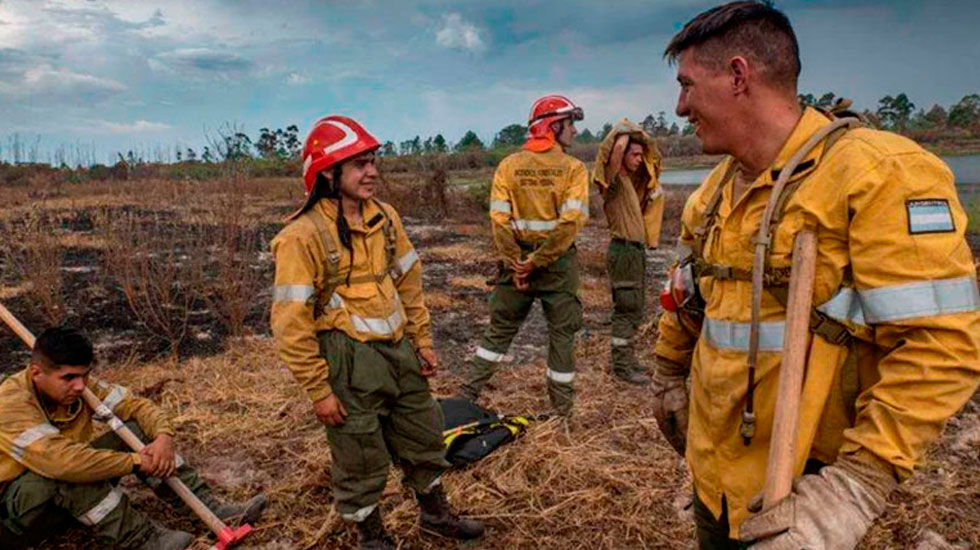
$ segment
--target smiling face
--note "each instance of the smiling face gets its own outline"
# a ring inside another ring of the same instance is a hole
[[[339,187],[341,193],[345,199],[358,200],[368,200],[375,194],[375,187],[379,174],[375,164],[376,159],[374,151],[369,151],[361,154],[344,161],[341,167],[341,179]]]
[[[704,65],[697,60],[695,53],[696,48],[692,47],[682,52],[678,58],[677,71],[677,79],[681,87],[676,110],[677,115],[686,119],[695,127],[695,133],[701,140],[704,154],[731,154],[734,128],[733,124],[737,107],[729,72]]]
[[[80,366],[64,365],[49,367],[44,367],[37,363],[31,363],[29,370],[30,375],[35,387],[42,396],[52,403],[67,406],[78,400],[87,384],[89,374],[91,370],[91,366]]]

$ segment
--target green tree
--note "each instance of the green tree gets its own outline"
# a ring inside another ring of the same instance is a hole
[[[948,125],[959,128],[971,128],[978,125],[980,121],[980,95],[976,94],[971,94],[964,97],[956,104],[951,107],[948,116]]]
[[[905,93],[901,93],[894,97],[887,95],[879,100],[879,106],[876,112],[883,125],[887,128],[900,131],[905,130],[915,106],[908,98]]]
[[[946,125],[948,114],[942,106],[935,104],[925,115],[925,120],[930,128],[941,128]]]
[[[436,153],[445,153],[448,149],[446,141],[442,134],[437,134],[433,139],[433,148]]]
[[[466,133],[456,145],[455,149],[459,152],[474,150],[484,150],[485,148],[484,144],[472,130],[466,131]]]
[[[685,122],[685,125],[681,131],[682,135],[686,136],[695,135],[695,126],[689,122]]]
[[[387,157],[396,156],[397,154],[396,148],[394,143],[390,140],[385,142],[382,146],[380,150],[380,155]]]
[[[576,140],[581,143],[593,143],[597,141],[596,136],[592,133],[590,129],[586,128],[580,133],[576,136]]]
[[[524,142],[527,131],[527,127],[519,124],[511,124],[500,130],[496,135],[492,143],[492,147],[495,148],[515,146],[519,146]]]
[[[599,137],[599,141],[603,140],[612,130],[613,126],[612,124],[607,122],[603,126],[600,133]]]

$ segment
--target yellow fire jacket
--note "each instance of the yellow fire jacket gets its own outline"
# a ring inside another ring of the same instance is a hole
[[[0,387],[0,487],[29,470],[48,478],[80,483],[95,482],[119,477],[131,473],[140,462],[138,454],[97,449],[88,444],[93,434],[93,411],[80,399],[70,407],[62,406],[49,410],[40,400],[26,369],[7,378]],[[124,387],[90,378],[88,387],[122,421],[135,420],[150,440],[163,433],[174,435],[174,429],[166,414],[147,399],[135,397]]]
[[[657,247],[659,243],[665,199],[659,184],[661,158],[655,142],[641,127],[624,118],[616,124],[600,145],[593,169],[592,181],[598,186],[604,200],[604,209],[612,237],[643,244],[649,248]],[[646,151],[642,165],[631,178],[618,173],[614,182],[606,182],[605,168],[617,137],[627,133],[635,140],[643,143]]]
[[[521,258],[521,244],[535,248],[527,257],[538,268],[549,265],[565,253],[574,242],[575,237],[588,220],[588,175],[584,163],[564,153],[557,144],[546,152],[521,151],[510,155],[501,161],[494,174],[491,192],[490,216],[494,241],[499,257],[506,262]]]
[[[287,226],[271,241],[276,268],[271,320],[272,330],[281,356],[312,401],[316,402],[330,395],[329,368],[320,351],[317,332],[339,329],[357,341],[399,341],[407,333],[417,349],[432,346],[429,314],[423,300],[421,263],[396,211],[391,206],[372,199],[362,204],[362,224],[350,226],[353,254],[341,246],[336,227],[338,210],[336,201],[324,199]],[[336,254],[338,273],[330,272],[331,254]]]
[[[971,397],[980,380],[980,303],[975,266],[963,234],[968,222],[957,196],[952,173],[940,160],[906,138],[890,133],[861,128],[848,131],[826,152],[821,144],[806,158],[792,179],[804,181],[790,199],[775,231],[769,261],[774,268],[788,268],[795,235],[808,217],[817,222],[818,248],[813,302],[819,311],[843,323],[858,338],[856,418],[849,416],[843,393],[847,348],[814,335],[809,353],[801,406],[796,473],[801,474],[808,456],[831,464],[840,453],[868,452],[892,466],[898,478],[908,477],[930,443],[938,438],[944,423]],[[691,397],[687,455],[699,496],[717,517],[722,511],[722,496],[727,498],[733,538],[747,515],[748,501],[762,490],[776,397],[786,309],[768,292],[763,294],[755,401],[758,431],[747,447],[739,435],[740,417],[746,400],[751,282],[705,276],[698,281],[707,306],[700,334],[687,334],[673,315],[662,315],[655,354],[691,367]],[[717,219],[705,240],[704,257],[710,263],[751,271],[754,237],[779,170],[803,142],[830,121],[819,112],[808,108],[769,171],[762,174],[733,206],[730,183],[723,180],[733,160],[725,159],[688,200],[682,218],[681,244],[690,246],[715,188],[726,184]]]

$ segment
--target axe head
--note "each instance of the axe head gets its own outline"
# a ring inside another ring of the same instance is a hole
[[[246,524],[235,528],[228,526],[218,534],[218,542],[211,548],[214,550],[226,550],[237,544],[248,535],[254,530],[250,525]]]

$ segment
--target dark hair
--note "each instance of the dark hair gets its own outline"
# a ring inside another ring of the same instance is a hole
[[[300,213],[301,214],[313,207],[321,198],[334,198],[338,200],[338,211],[336,225],[340,242],[351,253],[351,268],[347,275],[346,284],[350,285],[350,275],[353,270],[354,252],[352,245],[352,237],[349,225],[343,212],[342,197],[340,190],[340,183],[342,175],[343,161],[333,165],[332,177],[328,179],[322,172],[317,174],[313,190],[311,192],[311,196]]]
[[[40,365],[46,369],[56,369],[60,366],[88,366],[92,364],[93,358],[93,348],[91,342],[81,333],[75,329],[63,327],[48,328],[36,339],[32,353],[31,361]]]
[[[701,13],[687,23],[671,40],[664,52],[664,56],[672,65],[685,50],[697,46],[696,57],[700,63],[717,67],[735,55],[742,55],[760,66],[760,71],[769,82],[782,87],[795,88],[801,69],[798,41],[788,18],[766,1],[736,1],[716,7]]]

